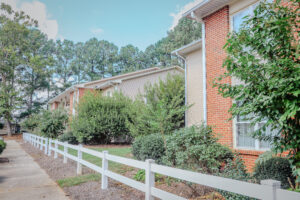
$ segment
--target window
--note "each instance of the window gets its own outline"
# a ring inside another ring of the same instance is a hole
[[[107,91],[106,94],[107,95],[105,96],[112,97],[112,95],[111,91]]]
[[[257,130],[261,128],[267,122],[262,121],[262,122],[257,123],[254,125],[251,124],[251,121],[248,120],[247,117],[237,116],[235,122],[236,143],[236,147],[239,148],[262,150],[271,148],[271,146],[270,142],[266,141],[259,141],[259,140],[252,137],[252,133]],[[269,135],[273,134],[270,127],[267,127],[264,134]]]
[[[259,3],[256,3],[246,8],[241,11],[240,11],[232,16],[232,21],[231,19],[232,25],[232,30],[236,32],[238,32],[240,29],[242,24],[245,20],[244,17],[248,15],[253,15],[254,10]]]

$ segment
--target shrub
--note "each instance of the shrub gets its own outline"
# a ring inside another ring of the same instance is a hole
[[[132,152],[135,157],[140,160],[152,159],[156,161],[156,163],[161,163],[161,160],[162,158],[165,154],[164,142],[162,136],[159,134],[150,134],[152,135],[143,136],[136,138],[132,146]]]
[[[184,114],[187,108],[184,104],[184,77],[181,75],[169,75],[165,81],[160,80],[157,84],[145,86],[145,95],[135,102],[131,108],[129,112],[132,120],[127,120],[127,125],[131,133],[134,137],[156,133],[160,133],[164,135],[170,134],[175,130],[184,126]],[[142,98],[146,98],[147,102],[146,104]]]
[[[63,142],[68,142],[70,144],[76,144],[74,145],[78,144],[78,142],[76,138],[72,133],[71,131],[66,131],[66,132],[59,136],[58,139]]]
[[[77,108],[77,114],[72,120],[71,125],[71,129],[74,135],[77,139],[77,141],[87,143],[107,143],[111,142],[112,138],[117,138],[115,137],[130,135],[128,128],[126,126],[126,119],[129,117],[126,111],[126,107],[131,104],[131,100],[121,94],[114,93],[112,97],[103,96],[100,92],[89,92],[83,96]]]
[[[1,139],[0,140],[0,155],[6,147],[6,143]]]
[[[216,174],[216,175],[237,180],[244,181],[248,181],[250,180],[250,176],[247,172],[244,163],[244,161],[237,155],[236,154],[234,159],[227,159],[226,164],[223,169],[221,169],[219,173]],[[221,190],[218,190],[221,195],[226,199],[235,200],[245,200],[252,199],[252,198],[238,194],[225,191]]]
[[[267,160],[261,163],[258,163],[255,165],[253,177],[259,182],[262,180],[267,179],[272,179],[276,180],[281,181],[281,184],[282,188],[287,188],[290,186],[288,180],[289,179],[294,182],[294,176],[293,178],[291,166],[289,161],[287,158],[279,157],[274,157],[272,158]]]
[[[217,143],[217,139],[213,133],[211,127],[203,125],[199,126],[194,126],[176,131],[171,135],[167,137],[166,142],[166,154],[163,159],[163,161],[166,165],[173,166],[194,171],[208,173],[210,174],[218,172],[227,159],[233,159],[233,155],[232,151],[228,148]]]
[[[260,156],[256,159],[255,164],[260,164],[276,156],[272,151],[267,151],[263,153],[264,154],[258,155]]]
[[[41,113],[39,126],[38,127],[39,131],[43,136],[51,138],[56,138],[60,135],[63,134],[64,129],[65,131],[67,120],[68,122],[68,116],[65,110],[57,109],[52,111],[46,110],[45,110]]]
[[[33,114],[29,116],[25,119],[24,120],[21,124],[22,129],[25,129],[27,131],[34,131],[39,125],[41,121],[40,116],[41,118],[41,116],[37,114]]]

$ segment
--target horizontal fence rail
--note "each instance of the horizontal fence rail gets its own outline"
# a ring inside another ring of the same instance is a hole
[[[273,200],[300,200],[300,193],[284,190],[280,188],[280,181],[266,180],[261,181],[261,184],[257,184],[220,177],[170,167],[156,164],[154,160],[149,159],[144,162],[108,154],[107,151],[100,152],[82,147],[82,144],[74,145],[47,138],[28,133],[24,133],[23,136],[24,141],[29,143],[40,150],[44,150],[44,153],[50,156],[54,153],[54,158],[57,158],[59,154],[63,156],[63,162],[66,163],[68,159],[77,162],[77,174],[82,174],[82,165],[83,165],[101,174],[101,189],[108,189],[108,177],[141,191],[145,193],[145,200],[151,200],[155,197],[168,200],[185,200],[185,198],[176,195],[162,190],[155,187],[155,173],[157,173],[185,181],[210,187],[258,199]],[[108,170],[108,161],[111,161],[129,166],[145,170],[145,183],[142,183]],[[101,167],[82,159],[82,152],[102,159],[102,165]],[[68,153],[68,149],[72,149],[77,150],[77,157]],[[58,149],[60,145],[63,150]]]

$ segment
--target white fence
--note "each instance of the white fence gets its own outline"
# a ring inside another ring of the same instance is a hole
[[[82,145],[73,145],[55,140],[50,139],[27,133],[23,133],[23,140],[30,143],[37,148],[44,151],[49,157],[53,151],[55,159],[60,153],[63,157],[63,162],[66,163],[68,158],[77,162],[77,174],[82,174],[82,165],[94,170],[102,175],[102,189],[107,189],[108,185],[108,177],[141,191],[145,193],[145,199],[149,200],[155,197],[162,199],[173,200],[183,200],[186,199],[155,187],[155,173],[157,173],[193,183],[215,188],[259,199],[274,200],[300,200],[300,193],[280,189],[280,182],[272,180],[265,180],[258,184],[250,183],[231,179],[188,171],[156,164],[154,161],[149,159],[144,162],[117,156],[111,155],[106,151],[100,152],[82,147]],[[145,170],[145,184],[118,174],[108,170],[108,161],[110,161]],[[82,159],[82,152],[95,156],[102,159],[102,167],[100,167],[87,161]],[[77,150],[77,157],[68,153],[68,148]],[[58,148],[58,144],[62,146],[64,150],[63,151]]]

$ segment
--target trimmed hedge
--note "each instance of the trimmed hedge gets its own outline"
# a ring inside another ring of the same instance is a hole
[[[272,179],[276,180],[281,181],[281,184],[282,188],[290,188],[288,180],[289,177],[293,182],[294,178],[292,172],[291,166],[288,159],[287,158],[279,157],[273,157],[263,162],[257,163],[255,166],[253,177],[259,182],[262,180],[267,179]]]
[[[143,136],[136,138],[132,146],[132,152],[135,157],[140,160],[152,159],[156,161],[156,163],[161,163],[161,160],[162,158],[165,154],[164,142],[162,136],[159,134],[150,134],[152,135]]]

